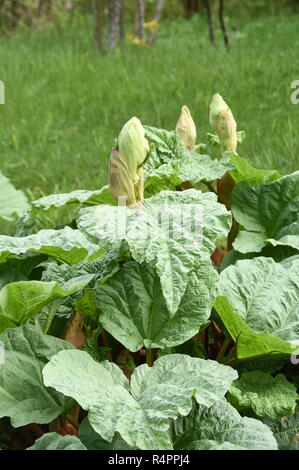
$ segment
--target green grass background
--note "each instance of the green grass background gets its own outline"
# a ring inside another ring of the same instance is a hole
[[[139,117],[144,124],[173,129],[179,116],[181,105],[186,104],[190,108],[198,129],[199,141],[204,141],[205,133],[211,131],[208,121],[209,100],[214,92],[221,93],[230,106],[240,129],[246,129],[247,139],[238,152],[256,166],[279,169],[284,175],[299,168],[299,107],[290,103],[291,82],[299,77],[299,15],[288,13],[244,21],[239,32],[231,32],[231,48],[227,54],[218,31],[218,48],[211,46],[207,38],[207,26],[204,18],[195,17],[189,21],[182,19],[163,23],[156,45],[151,50],[143,50],[130,45],[112,55],[101,55],[92,47],[92,19],[87,16],[76,16],[66,24],[51,26],[45,31],[24,29],[9,37],[1,37],[0,58],[0,78],[6,84],[6,104],[0,107],[0,169],[14,184],[34,197],[55,192],[65,192],[77,189],[97,189],[108,182],[107,167],[111,147],[123,124],[133,116]]]

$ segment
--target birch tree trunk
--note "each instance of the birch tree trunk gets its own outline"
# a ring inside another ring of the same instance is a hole
[[[108,16],[109,20],[108,29],[108,51],[111,52],[115,49],[117,41],[119,25],[119,21],[121,9],[121,0],[108,0]]]
[[[156,11],[154,20],[159,24],[161,20],[164,4],[164,0],[158,0],[157,3]],[[155,41],[157,36],[157,30],[153,31],[152,30],[149,36],[148,43],[148,45],[152,46]]]
[[[144,32],[145,12],[145,7],[144,0],[136,0],[135,21],[135,35],[141,40],[145,39],[144,38]]]

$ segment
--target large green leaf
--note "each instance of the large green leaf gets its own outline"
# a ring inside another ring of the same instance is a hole
[[[114,205],[115,203],[110,193],[109,186],[105,186],[99,190],[89,191],[91,190],[76,190],[68,193],[54,194],[43,197],[37,200],[32,201],[32,208],[43,211],[47,211],[54,208],[58,209],[65,206],[73,206],[82,205],[87,206],[103,204],[110,204]]]
[[[237,358],[241,360],[246,360],[257,361],[256,366],[257,367],[259,361],[264,361],[270,358],[276,360],[289,358],[292,353],[297,350],[289,343],[267,332],[259,334],[255,333],[234,310],[226,297],[220,296],[215,301],[214,306],[218,313],[223,323],[231,336],[236,343],[237,347]]]
[[[199,154],[195,151],[190,151],[185,149],[180,138],[175,131],[167,131],[163,129],[159,129],[146,127],[146,135],[149,141],[155,145],[153,153],[151,157],[147,162],[144,168],[145,172],[145,189],[147,194],[155,194],[162,190],[170,189],[173,190],[180,184],[187,181],[194,185],[200,182],[211,182],[221,177],[228,171],[234,168],[226,157],[220,160],[213,159],[208,155],[203,155]]]
[[[160,280],[154,269],[144,263],[140,265],[134,261],[123,264],[122,270],[104,284],[97,286],[97,305],[100,311],[100,320],[106,330],[131,351],[137,351],[144,346],[148,348],[163,348],[177,345],[185,342],[197,333],[202,325],[208,322],[214,298],[212,294],[218,277],[217,273],[208,259],[200,262],[195,271],[190,273],[188,284],[177,311],[174,316],[168,311],[161,287]]]
[[[5,177],[1,172],[0,175],[0,223],[1,225],[8,221],[11,221],[15,219],[15,217],[21,216],[24,211],[28,208],[28,203],[27,199],[22,191],[15,189],[13,185],[10,183],[9,179]],[[2,231],[0,226],[0,233]]]
[[[233,152],[229,152],[227,155],[230,162],[235,168],[235,170],[230,171],[230,175],[232,176],[236,183],[245,182],[250,185],[256,185],[276,180],[281,177],[280,173],[276,170],[258,169],[254,168],[246,159]]]
[[[11,257],[18,257],[25,253],[31,252],[36,253],[43,253],[61,262],[72,264],[76,264],[87,258],[91,258],[101,257],[101,252],[97,246],[89,242],[80,231],[71,229],[69,226],[59,230],[42,230],[35,234],[24,237],[18,237],[0,236],[0,262],[4,262]]]
[[[278,443],[279,450],[299,450],[299,406],[296,407],[296,413],[292,416],[285,416],[279,419],[275,419],[265,418],[264,417],[262,421],[270,427]]]
[[[26,236],[38,231],[40,229],[49,229],[54,228],[58,225],[61,226],[68,225],[78,217],[79,209],[83,206],[88,206],[102,204],[116,204],[111,195],[109,186],[105,186],[99,190],[92,191],[84,190],[76,190],[69,193],[54,194],[46,196],[31,202],[30,208],[23,214],[22,218],[18,220],[16,235],[21,236]]]
[[[241,378],[233,383],[228,394],[228,400],[239,412],[246,412],[252,409],[256,415],[262,417],[277,418],[281,418],[282,416],[294,414],[296,406],[296,401],[298,397],[295,386],[287,380],[283,374],[278,374],[274,378],[269,374],[259,371],[253,371],[242,374]]]
[[[236,410],[226,401],[222,400],[217,402],[209,408],[195,404],[189,416],[180,417],[172,423],[171,430],[171,438],[173,443],[174,449],[179,450],[189,449],[204,450],[236,450],[240,448],[250,450],[277,450],[277,443],[270,429],[258,420],[240,416]]]
[[[121,240],[126,240],[131,251],[133,258],[140,263],[144,261],[154,267],[161,281],[162,290],[169,310],[172,314],[176,312],[187,285],[190,273],[194,268],[199,258],[208,258],[214,250],[216,241],[227,235],[231,222],[230,214],[223,205],[218,203],[215,194],[190,189],[182,192],[165,191],[145,201],[143,210],[136,210],[124,207],[99,206],[82,210],[77,226],[89,237],[104,248],[112,244],[120,246]]]
[[[43,371],[45,385],[52,387],[68,396],[73,397],[84,409],[89,410],[88,419],[93,428],[104,440],[111,442],[117,432],[130,446],[145,449],[171,449],[172,445],[168,434],[169,418],[176,418],[180,415],[186,415],[191,411],[193,395],[198,402],[210,405],[216,401],[222,399],[232,382],[237,376],[237,372],[226,366],[221,365],[214,361],[207,361],[178,354],[165,356],[157,360],[151,369],[146,365],[138,367],[132,375],[132,395],[128,389],[126,380],[121,375],[116,373],[114,364],[109,364],[110,370],[105,370],[105,363],[98,364],[87,354],[81,351],[66,351],[57,354],[45,367]]]
[[[85,417],[81,423],[79,429],[78,433],[78,437],[88,450],[132,450],[133,448],[131,447],[120,437],[118,433],[115,434],[111,442],[109,442],[101,438],[99,434],[95,432],[95,431],[89,422],[88,417]]]
[[[298,209],[299,199],[299,171],[296,172],[271,182],[252,187],[245,183],[241,183],[236,186],[232,193],[232,211],[235,218],[244,228],[237,237],[233,245],[236,250],[245,253],[252,251],[259,252],[268,242],[274,246],[281,245],[299,249],[299,213]]]
[[[237,261],[235,265],[231,265],[221,272],[218,287],[218,295],[226,297],[233,308],[254,332],[259,333],[268,332],[287,341],[299,339],[299,260],[293,261],[290,267],[285,268],[282,264],[276,262],[271,258],[260,257],[255,259]]]
[[[61,412],[65,404],[65,398],[61,394],[50,388],[45,388],[43,384],[42,370],[54,354],[64,349],[72,349],[73,347],[70,343],[54,337],[44,335],[38,327],[26,325],[23,325],[17,328],[6,329],[4,333],[0,335],[0,339],[4,344],[4,363],[0,365],[0,417],[7,416],[11,418],[12,426],[17,427],[32,423],[48,423],[57,417]]]
[[[63,436],[55,432],[53,432],[44,434],[41,438],[37,439],[33,445],[26,450],[48,450],[46,451],[55,450],[88,450],[82,443],[78,437],[69,435]]]
[[[0,332],[9,327],[15,327],[26,322],[35,315],[41,312],[44,306],[57,299],[61,299],[81,290],[91,281],[94,275],[85,275],[73,279],[62,286],[55,282],[29,281],[21,281],[8,284],[0,291]]]

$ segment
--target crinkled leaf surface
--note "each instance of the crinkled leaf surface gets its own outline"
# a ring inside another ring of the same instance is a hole
[[[181,354],[172,354],[163,356],[156,360],[153,367],[149,367],[145,364],[135,369],[131,379],[131,388],[133,396],[138,399],[148,388],[161,384],[169,385],[180,388],[190,395],[194,396],[198,403],[209,407],[224,396],[229,387],[229,385],[238,375],[236,371],[230,367],[221,365],[216,361],[197,358]]]
[[[16,216],[21,216],[23,212],[27,209],[29,204],[25,195],[21,190],[17,190],[4,175],[0,171],[0,220],[7,221],[14,220]]]
[[[87,417],[85,417],[81,423],[79,429],[78,433],[78,437],[88,450],[132,450],[133,448],[128,445],[119,435],[118,433],[115,434],[111,442],[109,442],[101,438],[99,434],[95,432],[94,428],[91,425]]]
[[[222,398],[237,375],[236,371],[226,366],[221,365],[214,361],[207,361],[178,354],[165,356],[157,360],[152,368],[145,365],[135,369],[132,378],[132,394],[128,391],[127,381],[120,370],[116,373],[114,364],[107,363],[111,369],[104,370],[103,363],[98,364],[87,354],[81,351],[73,351],[58,353],[45,367],[43,371],[45,385],[52,387],[68,396],[74,397],[84,409],[89,410],[88,419],[93,428],[104,440],[111,442],[117,432],[130,446],[142,449],[172,449],[172,445],[168,434],[169,418],[176,418],[180,415],[186,415],[191,411],[193,395],[199,402],[211,405],[214,401]]]
[[[270,358],[271,360],[287,359],[297,349],[289,343],[267,332],[258,334],[251,330],[242,318],[236,313],[226,297],[220,296],[215,301],[214,306],[226,328],[233,339],[236,343],[237,347],[237,358],[241,360],[262,361],[262,362]]]
[[[276,170],[259,169],[255,168],[249,163],[247,159],[242,157],[237,154],[232,152],[225,153],[226,154],[230,162],[235,168],[235,170],[230,171],[230,175],[232,176],[236,183],[245,182],[250,185],[256,185],[276,180],[281,177],[280,173]]]
[[[59,208],[63,207],[67,205],[71,206],[76,205],[87,205],[110,204],[114,205],[115,202],[110,193],[109,186],[105,186],[99,190],[89,191],[91,190],[76,190],[68,193],[54,194],[49,195],[36,200],[31,203],[33,208],[38,210],[47,211],[53,208]]]
[[[186,181],[194,185],[200,182],[211,182],[222,176],[228,171],[234,168],[226,158],[219,160],[213,159],[208,155],[203,155],[199,154],[195,151],[190,151],[185,149],[180,138],[175,131],[167,131],[163,129],[159,129],[146,127],[146,135],[150,142],[155,143],[153,154],[144,167],[145,173],[145,189],[148,194],[154,194],[166,189],[175,189],[176,186]]]
[[[17,257],[25,253],[32,252],[45,254],[59,261],[69,264],[76,264],[87,258],[92,257],[96,258],[101,253],[98,246],[91,244],[79,230],[74,230],[69,227],[59,230],[42,230],[35,234],[24,237],[20,237],[0,236],[0,263],[11,257]]]
[[[223,205],[218,203],[214,194],[191,189],[180,192],[164,191],[144,202],[144,210],[136,210],[124,207],[99,206],[82,210],[78,223],[79,229],[101,246],[108,246],[112,243],[119,246],[122,240],[126,240],[133,257],[139,263],[146,262],[155,268],[161,282],[162,290],[169,310],[173,315],[177,310],[186,288],[190,273],[200,258],[207,258],[212,254],[217,240],[227,235],[231,222],[230,214]]]
[[[287,380],[283,374],[279,374],[273,377],[269,374],[259,371],[247,372],[241,375],[240,379],[234,382],[229,390],[228,397],[229,402],[240,412],[245,412],[251,409],[258,417],[280,418],[286,415],[294,414],[298,397],[295,386]]]
[[[185,342],[197,333],[202,325],[208,322],[214,298],[215,287],[218,277],[217,273],[209,260],[201,260],[195,271],[190,272],[186,289],[175,315],[170,315],[162,292],[160,280],[154,269],[145,263],[139,264],[134,261],[125,263],[120,272],[115,275],[104,284],[97,285],[97,306],[100,312],[100,320],[106,330],[131,351],[137,351],[144,346],[149,349],[174,346]]]
[[[237,261],[235,265],[231,265],[221,272],[218,287],[218,295],[226,297],[233,308],[254,332],[259,333],[268,332],[287,341],[299,339],[299,260],[294,260],[288,268],[270,258],[260,257],[255,259]]]
[[[273,181],[252,187],[245,183],[241,183],[236,186],[232,193],[232,211],[235,218],[244,228],[249,234],[239,233],[233,245],[235,249],[243,253],[251,251],[259,252],[268,243],[275,245],[284,245],[299,249],[299,213],[298,209],[299,201],[299,171]],[[254,248],[251,236],[254,236],[256,240],[256,247]]]
[[[299,450],[299,406],[297,406],[295,414],[291,416],[285,416],[279,419],[275,419],[265,418],[264,417],[262,421],[270,427],[278,443],[279,450]]]
[[[42,369],[55,354],[61,350],[74,348],[71,344],[55,337],[44,335],[38,327],[29,325],[23,325],[17,328],[6,329],[4,333],[0,335],[0,339],[4,344],[5,354],[4,359],[4,364],[0,364],[0,417],[7,416],[11,418],[12,426],[17,427],[31,423],[48,423],[57,417],[61,412],[65,404],[65,397],[53,389],[44,387],[42,375]]]
[[[61,286],[56,282],[28,281],[21,281],[8,284],[0,291],[0,333],[7,327],[15,327],[26,322],[35,315],[41,312],[44,306],[56,299],[61,299],[81,290],[91,281],[94,275],[85,275],[73,279]]]
[[[63,436],[55,432],[53,432],[44,434],[41,438],[37,439],[33,445],[26,450],[84,450],[88,450],[82,443],[78,437],[70,435]]]
[[[202,450],[211,448],[215,450],[228,449],[244,448],[248,450],[277,450],[277,443],[270,429],[258,420],[241,416],[230,404],[223,400],[217,402],[209,408],[196,404],[193,407],[191,412],[188,416],[180,417],[175,421],[172,422],[171,431],[171,438],[173,443],[174,449],[178,450],[191,449],[193,448]]]

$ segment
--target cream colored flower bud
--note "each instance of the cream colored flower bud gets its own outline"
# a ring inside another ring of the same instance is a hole
[[[232,113],[230,109],[226,103],[223,99],[221,95],[215,94],[212,98],[210,105],[210,123],[216,132],[219,138],[221,145],[222,151],[231,151],[236,152],[237,148],[237,126]]]
[[[125,204],[128,206],[132,206],[136,204],[136,200],[135,196],[133,179],[129,171],[125,158],[114,148],[111,153],[109,163],[109,185],[112,196],[118,202],[120,197],[125,198]]]
[[[139,119],[133,116],[123,127],[118,138],[118,150],[124,159],[126,163],[129,172],[134,183],[136,183],[139,179],[139,174],[138,170],[145,161],[148,155],[150,149],[149,144],[145,137],[145,131]]]
[[[181,114],[176,126],[176,132],[180,137],[186,149],[192,150],[196,143],[196,138],[197,136],[195,123],[194,122],[189,109],[187,106],[183,106],[181,110]]]

